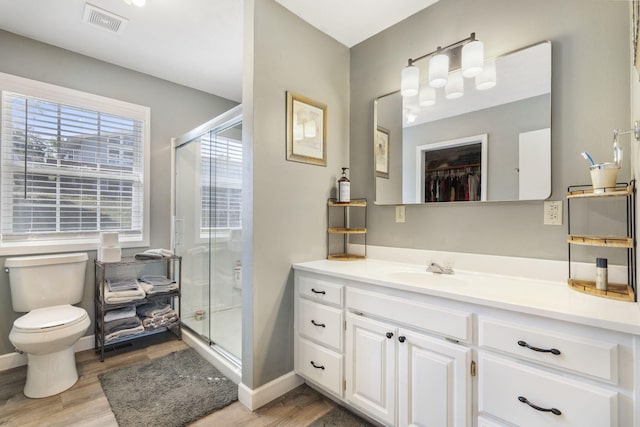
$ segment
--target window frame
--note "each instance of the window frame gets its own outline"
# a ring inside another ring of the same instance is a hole
[[[148,247],[150,240],[149,232],[150,228],[150,108],[148,107],[47,83],[0,72],[0,117],[3,117],[2,93],[5,91],[38,98],[53,102],[137,119],[142,121],[143,142],[142,155],[143,178],[142,187],[143,197],[141,222],[142,226],[141,234],[134,236],[121,234],[120,239],[121,248]],[[15,240],[5,241],[0,231],[0,256],[11,255],[77,251],[86,250],[96,250],[100,241],[100,235],[99,231],[93,232],[65,233],[63,237],[53,235],[51,239]],[[0,118],[0,135],[4,125]]]

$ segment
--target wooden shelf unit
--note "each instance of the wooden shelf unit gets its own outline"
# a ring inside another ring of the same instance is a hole
[[[332,260],[348,261],[361,260],[366,258],[366,235],[367,231],[366,224],[367,218],[366,213],[367,199],[355,199],[349,202],[342,203],[334,199],[328,199],[327,204],[327,259]],[[348,253],[349,235],[364,235],[364,255],[360,254],[354,254]],[[350,227],[350,208],[363,208],[364,224],[358,224],[362,226],[354,227]],[[337,225],[331,225],[332,221],[331,214],[332,208],[343,208],[342,223]],[[331,236],[342,236],[342,250],[338,253],[331,253]]]
[[[635,254],[636,245],[635,232],[635,179],[628,183],[618,183],[615,188],[607,189],[603,191],[595,192],[592,187],[588,185],[572,186],[568,187],[567,196],[568,236],[567,235],[568,251],[569,276],[567,282],[569,287],[575,290],[592,295],[624,301],[636,302],[636,283]],[[595,281],[572,278],[572,268],[571,249],[572,245],[579,245],[599,247],[625,249],[627,253],[627,283],[623,284],[617,283],[608,283],[606,290],[600,290],[596,288]],[[602,198],[601,199],[613,198],[618,198],[622,197],[626,198],[626,235],[607,235],[573,234],[571,228],[571,200]]]

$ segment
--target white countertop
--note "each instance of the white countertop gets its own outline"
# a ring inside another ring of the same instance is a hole
[[[640,307],[638,303],[620,301],[589,295],[570,289],[566,282],[550,281],[456,270],[454,275],[440,275],[426,272],[426,266],[373,259],[352,262],[325,260],[298,263],[293,265],[294,270],[323,274],[335,277],[369,283],[390,288],[418,293],[486,306],[557,319],[631,334],[640,335]]]

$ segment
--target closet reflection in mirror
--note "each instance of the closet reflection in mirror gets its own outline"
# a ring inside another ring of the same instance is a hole
[[[548,198],[551,193],[551,42],[544,42],[500,57],[495,59],[497,85],[488,90],[477,90],[472,79],[465,79],[464,96],[456,99],[445,99],[444,89],[436,89],[436,105],[409,109],[409,105],[416,106],[417,102],[403,98],[398,91],[377,98],[374,103],[374,129],[384,128],[389,131],[388,152],[389,161],[388,176],[376,176],[376,204],[403,204],[441,202],[539,200]],[[482,139],[482,169],[464,164],[465,160],[451,158],[433,167],[425,166],[425,156],[447,146],[462,146],[475,139]],[[478,195],[466,197],[468,189],[457,188],[455,197],[451,197],[453,189],[448,188],[448,198],[441,193],[434,197],[433,172],[443,177],[457,177],[460,184],[461,175],[473,175],[478,174],[480,191]]]

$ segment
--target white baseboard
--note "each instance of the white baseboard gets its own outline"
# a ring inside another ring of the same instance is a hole
[[[291,390],[303,384],[304,380],[292,371],[276,379],[253,390],[248,387],[244,384],[240,382],[238,389],[238,399],[244,406],[253,411],[261,407]]]
[[[23,366],[27,364],[27,358],[26,354],[15,352],[0,355],[0,372],[18,367]],[[94,348],[94,335],[82,337],[74,346],[74,353],[87,350]]]
[[[190,347],[196,350],[196,352],[220,371],[224,375],[236,384],[240,384],[242,374],[241,369],[214,351],[198,337],[185,328],[182,328],[182,341]]]

